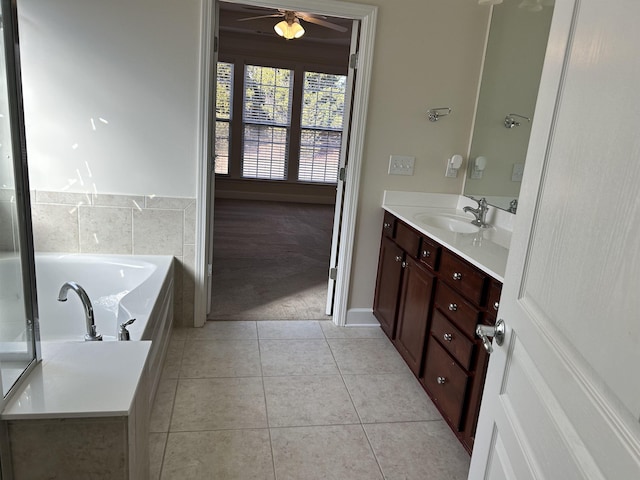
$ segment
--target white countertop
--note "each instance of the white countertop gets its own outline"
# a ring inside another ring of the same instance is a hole
[[[449,249],[494,278],[503,282],[511,237],[511,227],[514,216],[491,206],[488,215],[488,223],[493,226],[475,233],[459,233],[433,227],[425,223],[420,222],[418,216],[422,214],[451,214],[469,217],[470,222],[474,217],[461,209],[466,205],[477,206],[476,202],[468,198],[457,195],[445,194],[431,194],[412,192],[399,192],[385,191],[382,208],[425,235],[431,238]]]
[[[145,367],[151,343],[147,341],[113,342],[94,342],[42,343],[43,360],[31,373],[15,393],[0,416],[1,420],[125,416],[130,413],[138,384]]]

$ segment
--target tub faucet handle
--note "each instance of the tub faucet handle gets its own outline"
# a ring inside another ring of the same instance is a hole
[[[132,324],[136,319],[134,318],[135,319],[131,319],[124,323],[120,324],[118,331],[118,340],[124,341],[128,341],[130,340],[130,336],[129,332],[126,327]]]

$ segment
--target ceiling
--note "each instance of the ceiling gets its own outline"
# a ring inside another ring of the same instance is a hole
[[[281,17],[273,18],[266,18],[244,21],[237,21],[242,18],[279,13],[276,9],[267,8],[224,2],[220,2],[219,28],[221,33],[228,32],[274,37],[278,38],[272,27],[282,19]],[[333,17],[322,17],[328,21],[345,27],[349,30],[344,33],[320,26],[301,20],[301,24],[305,30],[305,34],[302,38],[291,41],[303,43],[311,42],[330,45],[349,45],[351,40],[351,32],[352,20]]]

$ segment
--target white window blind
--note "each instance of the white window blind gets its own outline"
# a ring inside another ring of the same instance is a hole
[[[278,180],[286,180],[288,138],[291,119],[291,104],[293,89],[293,71],[286,69],[248,65],[245,67],[244,88],[243,115],[244,130],[243,135],[242,177]]]
[[[217,62],[216,108],[215,143],[215,163],[214,170],[216,174],[229,174],[229,153],[230,131],[230,122],[232,118],[232,106],[234,65],[230,63]]]
[[[301,129],[301,139],[298,180],[310,182],[329,183],[336,183],[340,158],[347,76],[312,72],[305,72],[304,78]]]

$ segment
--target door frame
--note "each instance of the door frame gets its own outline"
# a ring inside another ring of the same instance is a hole
[[[346,322],[347,308],[357,213],[357,206],[363,154],[367,111],[373,61],[373,51],[378,7],[335,0],[325,0],[321,2],[314,0],[224,0],[232,3],[271,8],[282,8],[356,20],[360,21],[360,37],[356,80],[353,92],[353,104],[348,161],[348,170],[344,184],[345,189],[341,230],[338,241],[341,246],[338,257],[333,320],[336,325],[344,326]],[[206,321],[208,293],[211,277],[213,230],[212,202],[214,194],[213,154],[214,150],[213,119],[213,92],[216,82],[213,58],[216,35],[215,0],[202,0],[202,8],[198,129],[198,162],[196,204],[196,243],[194,273],[195,277],[195,299],[193,327],[202,327]]]

